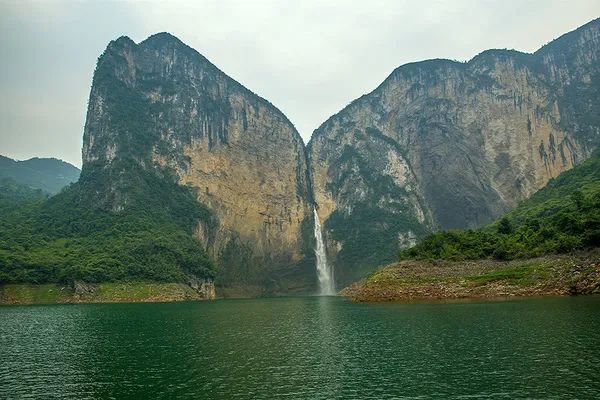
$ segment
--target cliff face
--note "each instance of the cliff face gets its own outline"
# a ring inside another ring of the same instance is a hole
[[[480,226],[491,221],[542,187],[552,178],[586,158],[600,142],[600,66],[598,58],[600,43],[600,20],[595,20],[545,46],[532,55],[506,50],[492,50],[482,53],[466,63],[443,60],[433,60],[400,66],[374,91],[356,100],[317,129],[308,147],[314,196],[323,223],[330,256],[335,264],[338,283],[345,283],[358,278],[371,268],[393,259],[398,248],[409,246],[421,235],[430,230]]]
[[[295,128],[279,110],[232,79],[195,51],[168,34],[157,34],[138,44],[125,37],[112,42],[98,61],[91,92],[84,135],[83,168],[79,186],[89,203],[113,213],[127,212],[132,203],[147,200],[156,184],[169,182],[157,196],[174,217],[178,217],[182,186],[192,188],[196,202],[207,206],[213,216],[201,212],[192,232],[218,263],[218,283],[224,295],[255,295],[311,291],[316,283],[312,230],[312,203],[317,204],[330,259],[334,264],[338,286],[359,278],[372,269],[394,259],[399,248],[408,247],[430,230],[479,226],[491,221],[545,185],[550,179],[584,159],[600,144],[600,72],[598,57],[600,23],[598,19],[554,41],[532,55],[506,50],[489,50],[464,63],[445,60],[432,60],[398,67],[375,91],[358,99],[320,126],[306,149]],[[164,194],[179,191],[180,198]]]
[[[126,210],[129,199],[127,172],[132,165],[156,176],[194,188],[198,201],[208,206],[215,216],[213,223],[199,222],[193,233],[219,263],[218,281],[225,295],[235,288],[238,294],[263,294],[305,290],[314,284],[312,258],[312,210],[304,145],[295,128],[279,110],[226,75],[198,53],[170,35],[165,33],[155,35],[138,44],[125,37],[112,42],[98,61],[91,92],[84,136],[82,179],[92,179],[102,172],[110,176],[109,193],[98,195],[98,202],[114,212]]]

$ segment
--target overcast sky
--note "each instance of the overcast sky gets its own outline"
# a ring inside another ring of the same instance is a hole
[[[488,48],[510,48],[531,52],[558,36],[600,16],[600,0],[521,0],[341,1],[249,1],[218,0],[214,1],[143,1],[121,2],[97,1],[40,1],[36,2],[0,0],[0,153],[19,160],[41,155],[56,157],[80,166],[82,135],[89,92],[95,62],[110,40],[125,34],[138,42],[155,32],[168,31],[204,55],[226,73],[256,93],[268,99],[288,116],[306,141],[321,123],[360,95],[370,92],[398,66],[408,62],[432,58],[447,58],[464,61]]]

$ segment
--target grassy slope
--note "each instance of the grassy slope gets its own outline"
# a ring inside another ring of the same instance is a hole
[[[435,233],[428,236],[415,246],[400,253],[400,259],[429,259],[468,260],[492,258],[500,260],[505,260],[536,257],[548,254],[559,254],[579,250],[594,248],[600,246],[600,152],[596,152],[592,157],[580,165],[552,180],[546,186],[501,219],[490,225],[476,230],[459,230]]]
[[[342,291],[342,295],[350,296],[357,301],[397,301],[474,298],[503,298],[517,296],[563,295],[600,293],[600,251],[596,251],[567,255],[554,255],[522,260],[503,261],[489,260],[464,261],[428,260],[408,260],[386,266],[363,281],[350,286]]]
[[[558,211],[573,206],[573,201],[571,197],[575,192],[579,191],[585,196],[589,198],[597,198],[600,193],[600,151],[596,151],[588,160],[572,169],[561,174],[557,177],[550,180],[546,186],[537,192],[530,198],[521,203],[514,211],[508,213],[508,217],[519,223],[524,221],[528,218],[535,218],[553,214]]]

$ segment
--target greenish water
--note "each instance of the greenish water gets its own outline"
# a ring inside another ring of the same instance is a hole
[[[342,299],[313,297],[153,304],[120,304],[0,307],[0,399],[28,398],[251,399],[366,399],[485,398],[502,399],[525,398],[600,398],[600,297],[550,298],[513,301],[448,304],[377,305],[353,304]]]

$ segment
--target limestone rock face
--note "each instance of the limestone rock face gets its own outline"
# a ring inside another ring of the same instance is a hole
[[[312,208],[316,204],[338,287],[357,279],[378,266],[394,260],[398,249],[412,245],[423,235],[435,229],[475,227],[491,221],[545,185],[552,178],[589,156],[600,143],[600,72],[598,56],[600,41],[600,20],[595,20],[530,54],[506,50],[489,50],[464,63],[445,60],[433,60],[399,66],[376,90],[356,100],[317,129],[307,148],[291,123],[277,108],[223,73],[200,54],[167,33],[157,34],[138,44],[125,37],[111,42],[98,62],[91,91],[83,143],[83,167],[79,185],[103,210],[119,214],[162,183],[170,181],[169,192],[188,186],[213,215],[200,217],[192,233],[220,265],[215,284],[221,295],[258,295],[312,291],[316,284]],[[176,218],[178,200],[164,203]],[[170,200],[191,197],[166,196],[163,189],[155,198]]]
[[[169,34],[163,33],[152,36],[138,45],[125,36],[111,43],[99,60],[90,97],[83,147],[84,174],[93,174],[95,170],[111,168],[126,161],[160,176],[194,188],[199,202],[204,203],[217,217],[214,225],[199,223],[193,233],[218,262],[220,267],[217,279],[223,294],[254,295],[304,290],[314,285],[312,258],[312,205],[307,172],[307,161],[303,141],[289,120],[275,107],[226,75],[201,55]],[[127,182],[119,182],[118,172],[113,172],[115,193],[110,197],[110,209],[121,210],[127,203]]]
[[[600,144],[600,68],[598,51],[600,47],[600,20],[596,20],[544,46],[533,55],[506,50],[489,50],[464,63],[445,60],[433,60],[405,65],[397,69],[374,91],[356,100],[317,129],[308,146],[314,198],[324,225],[330,256],[334,261],[338,280],[344,283],[358,278],[372,268],[394,259],[397,249],[413,244],[416,238],[433,229],[468,228],[488,223],[542,187],[552,178],[586,158]]]

